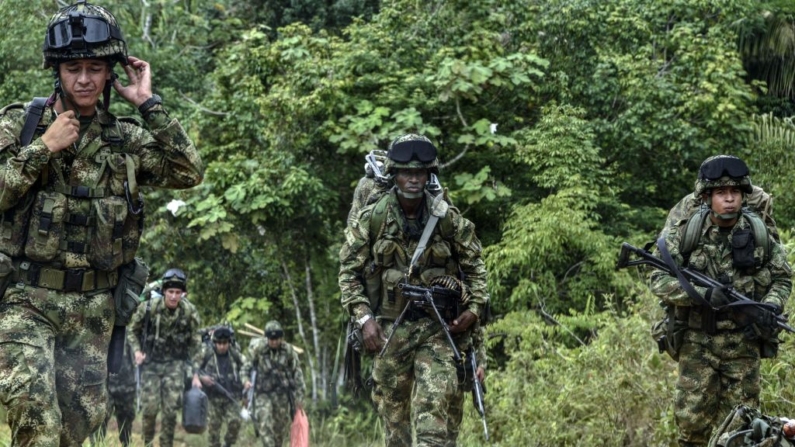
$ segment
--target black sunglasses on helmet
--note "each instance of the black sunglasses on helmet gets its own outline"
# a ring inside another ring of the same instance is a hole
[[[284,330],[269,330],[265,332],[266,337],[269,339],[275,339],[282,338],[284,334]]]
[[[435,146],[429,142],[418,140],[404,141],[393,145],[389,150],[387,157],[396,162],[401,163],[405,163],[414,160],[424,163],[432,162],[437,156],[437,150]]]
[[[87,44],[95,44],[107,42],[114,38],[118,40],[124,40],[120,30],[101,17],[84,16],[77,14],[71,13],[69,17],[54,23],[49,26],[45,41],[45,49],[61,49],[72,46],[79,47],[83,47]]]
[[[727,175],[732,178],[738,178],[751,175],[747,166],[741,159],[734,157],[720,157],[703,164],[700,168],[700,178],[707,180],[715,180]]]

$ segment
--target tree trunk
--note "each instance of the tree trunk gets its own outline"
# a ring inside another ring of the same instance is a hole
[[[307,253],[305,260],[305,275],[306,293],[310,316],[310,322],[313,336],[314,354],[318,363],[320,362],[319,329],[317,325],[317,320],[314,302],[314,295],[312,283],[312,275],[309,255]],[[316,387],[318,378],[316,373],[313,369],[313,402],[317,402],[317,387]]]
[[[296,319],[299,333],[303,345],[308,348],[308,345],[303,327],[302,320],[298,298],[286,263],[282,260],[281,264],[286,282],[289,287],[296,313]],[[307,352],[307,360],[310,370],[312,394],[313,402],[316,402],[317,393],[316,384],[317,373],[314,358],[311,352]]]

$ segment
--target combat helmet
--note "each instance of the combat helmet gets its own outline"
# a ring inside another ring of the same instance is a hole
[[[728,155],[717,155],[706,159],[700,166],[694,192],[697,197],[705,193],[710,189],[727,186],[738,186],[744,193],[749,194],[753,192],[749,169],[745,162],[736,156]]]
[[[175,288],[180,289],[185,292],[187,291],[187,279],[186,275],[182,269],[176,268],[171,268],[165,272],[162,278],[162,282],[161,289],[164,291],[171,288]]]
[[[78,0],[77,3],[63,8],[53,15],[48,24],[43,46],[44,68],[56,67],[58,63],[74,59],[105,59],[112,63],[118,62],[127,65],[127,46],[115,16],[102,6],[90,4],[85,0]]]
[[[728,155],[717,155],[706,159],[700,166],[698,176],[695,184],[694,193],[696,197],[700,197],[712,189],[729,186],[734,186],[739,188],[743,193],[743,202],[745,203],[746,197],[753,192],[753,188],[748,167],[745,162],[736,156]],[[717,218],[725,220],[730,220],[738,217],[739,213],[718,214],[714,212],[713,213]],[[706,205],[711,208],[712,204],[712,199],[710,195],[706,196]]]
[[[282,327],[279,322],[275,320],[271,320],[266,323],[265,328],[265,336],[269,339],[276,339],[283,338],[284,334]]]
[[[394,175],[397,169],[427,169],[433,174],[439,174],[439,164],[437,156],[437,149],[427,137],[416,134],[405,134],[394,139],[389,146],[385,162],[385,170],[387,174]]]
[[[221,326],[215,329],[214,328],[212,335],[212,339],[214,342],[219,341],[229,341],[233,338],[234,332],[232,328],[225,326]]]

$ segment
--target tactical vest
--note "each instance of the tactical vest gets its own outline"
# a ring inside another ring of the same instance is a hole
[[[98,111],[92,123],[82,136],[80,148],[71,147],[52,155],[36,182],[18,204],[2,214],[0,221],[0,251],[16,259],[19,264],[20,282],[51,289],[84,291],[113,286],[114,278],[100,282],[101,273],[113,271],[121,265],[132,261],[138,248],[143,227],[142,200],[135,180],[140,164],[138,156],[131,154],[119,121],[109,113]],[[36,136],[42,135],[52,120],[49,108],[43,115],[36,131]],[[88,268],[100,271],[83,270],[79,278],[69,278],[70,272]],[[0,116],[22,105],[10,105],[0,111]],[[92,273],[94,277],[89,279],[85,276]]]
[[[429,286],[432,279],[443,275],[458,276],[458,265],[453,254],[454,244],[454,231],[451,214],[445,206],[426,248],[417,263],[419,270],[408,279],[410,261],[418,241],[404,242],[404,218],[398,202],[393,193],[384,195],[372,208],[369,231],[371,243],[372,263],[366,270],[364,277],[368,297],[375,315],[384,320],[396,320],[408,302],[397,287],[399,283],[407,281],[415,285]],[[432,202],[434,197],[426,193],[426,216],[430,215]]]
[[[283,392],[282,393],[295,391],[297,386],[295,382],[294,373],[298,366],[295,362],[295,356],[292,346],[285,342],[282,342],[279,348],[274,351],[267,346],[263,347],[258,356],[254,359],[255,367],[262,374],[258,374],[256,388],[259,393]]]
[[[219,365],[219,357],[212,347],[204,356],[200,365],[200,369],[207,375],[209,375],[219,382],[224,388],[233,393],[242,391],[242,384],[239,373],[243,363],[243,359],[238,351],[230,346],[227,356],[229,364],[229,368],[226,375],[222,374]]]
[[[174,314],[170,314],[170,310],[165,306],[162,298],[154,298],[151,305],[152,311],[148,328],[147,341],[150,347],[146,349],[147,361],[166,362],[177,360],[190,360],[190,344],[194,333],[198,328],[192,327],[191,313],[195,311],[189,303],[183,298],[178,307],[174,310]]]

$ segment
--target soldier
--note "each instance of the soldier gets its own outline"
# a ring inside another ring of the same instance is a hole
[[[0,234],[0,292],[3,304],[0,312],[0,399],[6,407],[15,445],[78,446],[103,422],[105,415],[108,348],[115,320],[124,318],[114,307],[112,290],[119,280],[119,267],[133,262],[140,240],[143,203],[137,187],[142,185],[169,188],[188,188],[201,183],[203,170],[199,154],[179,122],[169,116],[159,96],[152,94],[150,64],[127,54],[127,47],[114,16],[107,9],[82,1],[59,10],[48,23],[43,41],[44,66],[51,69],[56,82],[55,91],[48,99],[31,103],[26,110],[20,103],[0,109]],[[140,111],[145,126],[133,119],[118,119],[108,112],[111,88]],[[119,62],[130,81],[125,85],[112,73]]]
[[[269,321],[265,327],[266,343],[251,343],[248,358],[242,370],[245,391],[254,386],[255,391],[254,416],[264,447],[280,447],[289,429],[295,412],[303,409],[303,403],[305,388],[299,357],[291,345],[283,340],[284,332],[278,321]],[[256,383],[251,383],[251,371],[256,371]]]
[[[405,308],[404,321],[396,327],[388,351],[375,358],[372,374],[373,386],[372,397],[384,422],[386,446],[412,446],[412,424],[416,435],[416,445],[446,445],[449,441],[447,431],[449,406],[456,392],[456,365],[453,359],[453,350],[434,315],[414,306],[408,308],[409,298],[403,295],[398,284],[425,285],[458,283],[463,300],[438,302],[437,306],[443,314],[452,315],[446,323],[455,336],[458,350],[468,345],[471,326],[477,322],[489,298],[486,288],[486,272],[481,257],[481,246],[472,223],[461,216],[458,210],[445,202],[442,195],[435,197],[424,189],[431,174],[438,174],[437,148],[424,136],[409,134],[395,139],[390,145],[385,166],[387,174],[394,178],[395,186],[375,203],[365,207],[356,219],[349,220],[345,241],[340,252],[341,267],[339,277],[343,306],[361,330],[366,351],[373,353],[382,349],[386,336],[380,325],[393,322]],[[457,278],[460,271],[466,276],[463,285]],[[464,311],[455,314],[460,305]]]
[[[212,336],[213,347],[205,350],[194,369],[199,372],[199,377],[207,393],[210,405],[208,418],[209,440],[209,447],[221,447],[220,436],[223,423],[227,421],[227,429],[224,439],[224,447],[230,447],[236,442],[242,421],[240,415],[241,408],[240,401],[242,387],[241,372],[245,359],[242,355],[232,344],[233,331],[229,327],[221,326],[212,331]]]
[[[763,223],[753,224],[756,217],[749,214],[743,207],[746,196],[753,191],[748,166],[738,157],[722,155],[709,158],[702,163],[695,186],[695,196],[700,198],[708,209],[703,220],[681,219],[674,226],[663,231],[658,247],[664,258],[669,254],[676,266],[698,271],[724,284],[720,287],[709,288],[697,287],[657,269],[651,274],[650,289],[665,303],[674,306],[676,323],[685,327],[679,350],[678,378],[674,405],[680,446],[707,446],[712,431],[738,403],[758,408],[760,391],[760,357],[773,355],[767,348],[778,343],[775,315],[783,309],[792,287],[791,272],[784,249],[769,233]],[[774,312],[751,306],[725,306],[731,302],[725,291],[730,286],[752,300],[770,304]],[[683,240],[687,234],[694,234],[698,239],[692,251],[683,250]],[[690,221],[697,225],[694,232],[687,231]]]
[[[107,425],[111,417],[115,414],[119,431],[119,440],[124,447],[128,447],[131,442],[132,425],[136,414],[136,382],[134,372],[134,359],[132,350],[127,342],[125,342],[122,367],[118,373],[109,375],[107,384],[109,395],[106,418],[98,430],[91,435],[91,445],[94,446],[98,440],[106,438]]]
[[[177,414],[180,409],[180,403],[185,384],[185,376],[192,376],[192,386],[201,388],[201,383],[191,361],[200,352],[201,340],[199,335],[200,321],[196,308],[184,298],[187,292],[187,277],[181,269],[171,268],[162,277],[162,298],[153,298],[139,306],[131,322],[127,339],[135,354],[135,363],[142,366],[143,405],[142,420],[145,446],[153,445],[157,414],[162,408],[160,447],[172,447]]]

